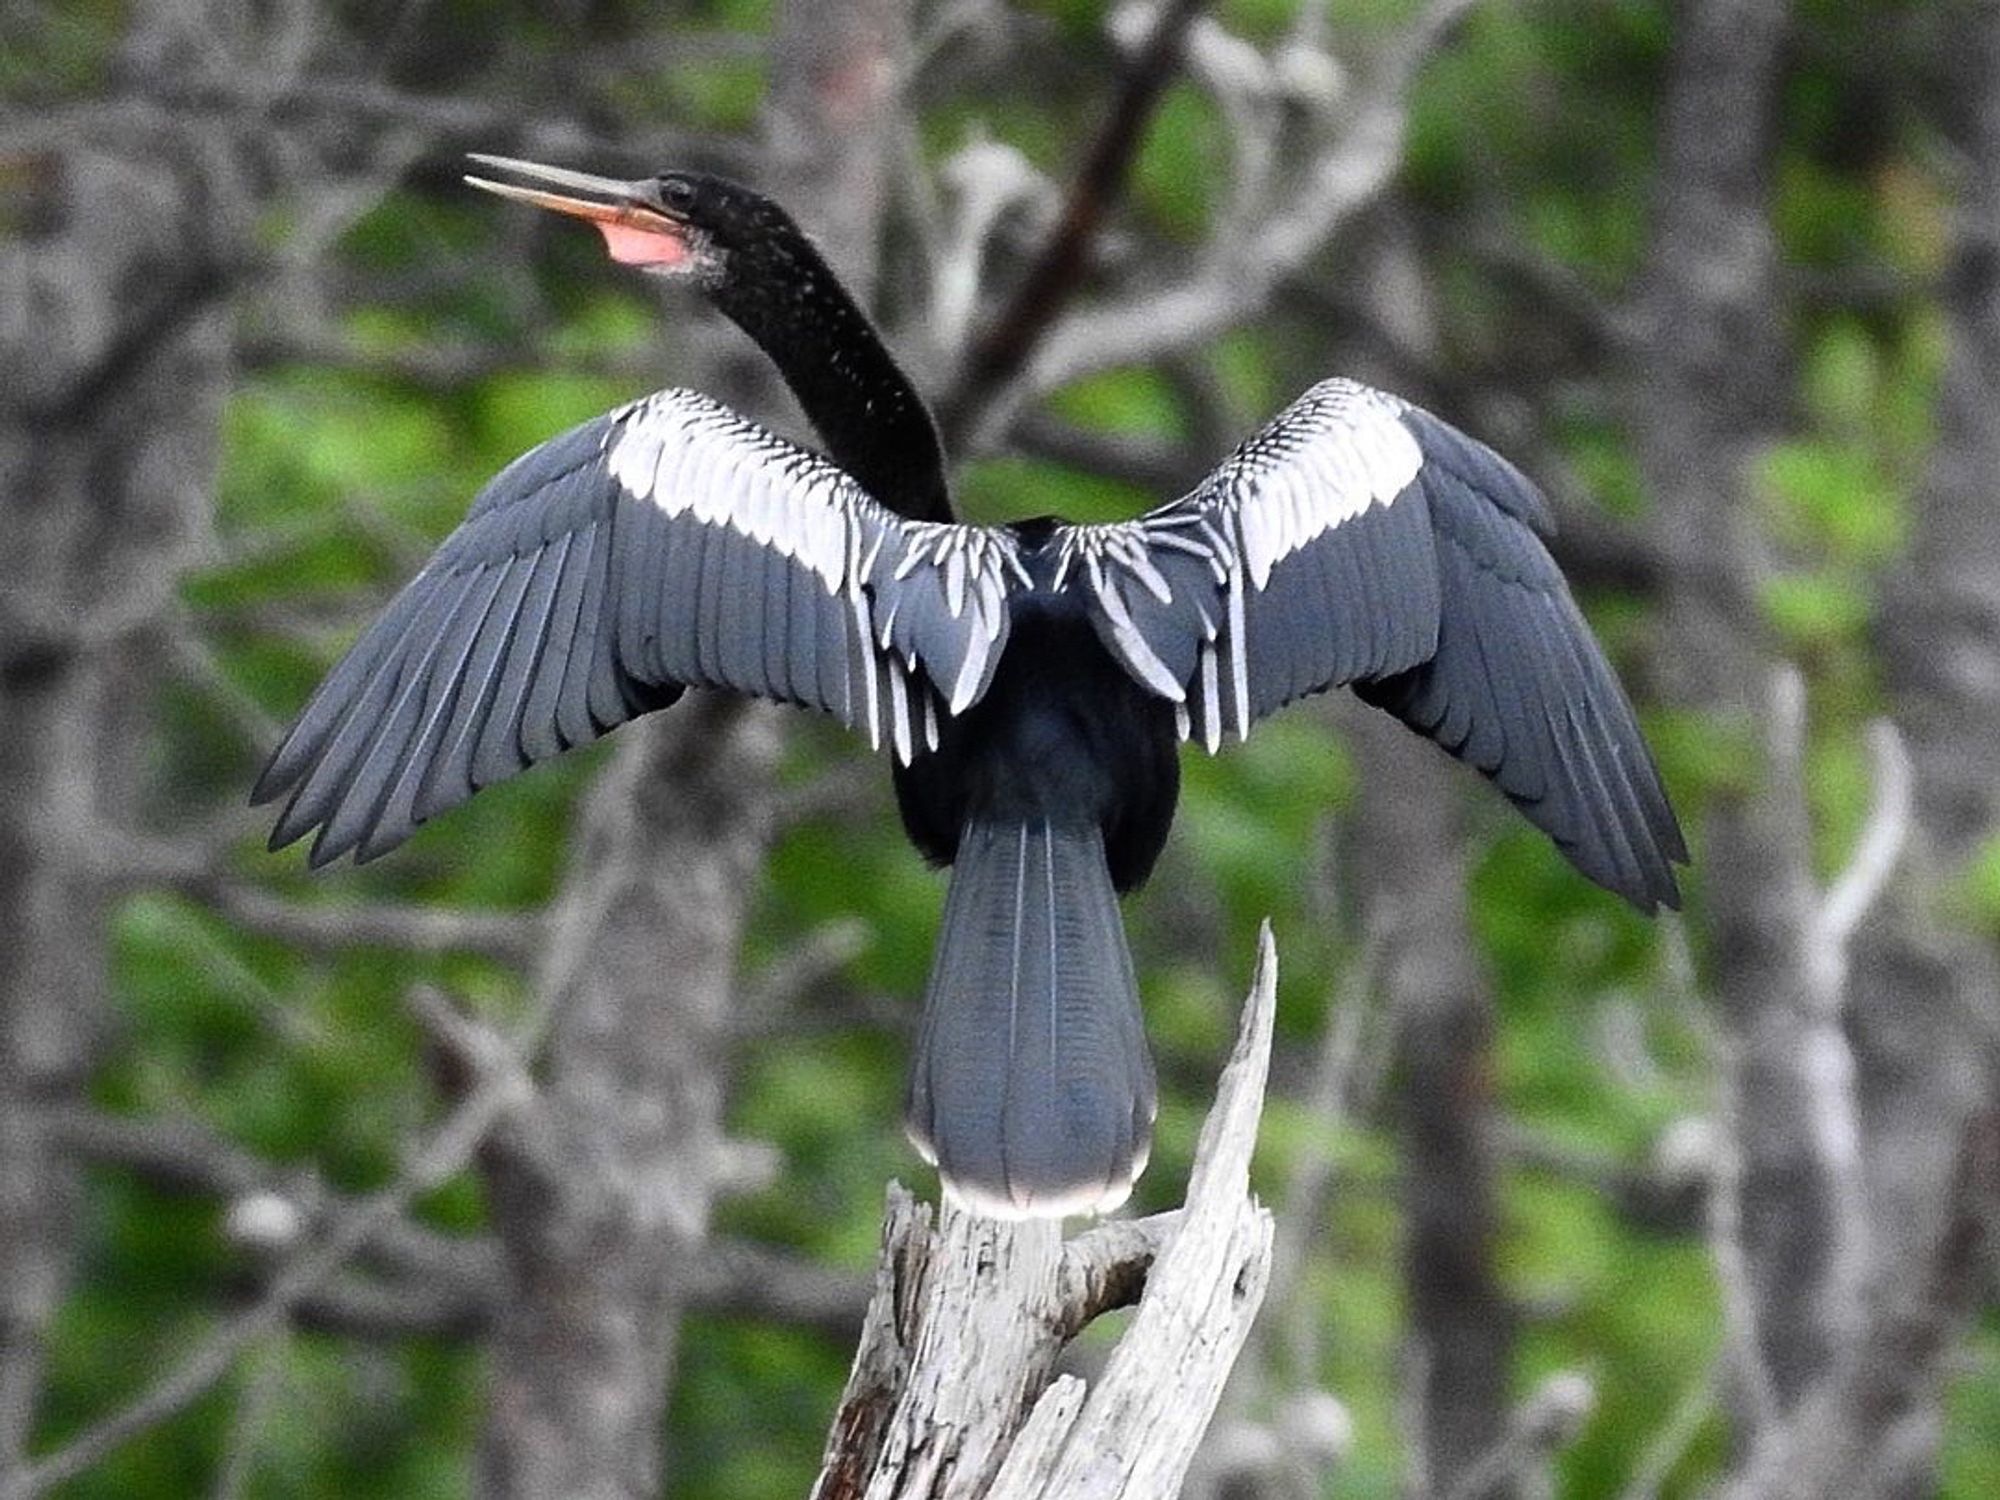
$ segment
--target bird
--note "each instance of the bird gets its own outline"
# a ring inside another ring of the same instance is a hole
[[[1343,685],[1481,773],[1587,877],[1648,914],[1680,904],[1675,870],[1689,852],[1633,710],[1546,547],[1552,518],[1538,488],[1507,459],[1412,402],[1342,377],[1315,383],[1184,495],[1122,523],[1073,524],[1052,516],[988,527],[954,519],[939,435],[927,405],[811,240],[771,198],[721,177],[679,169],[628,181],[482,153],[470,185],[594,224],[612,261],[692,286],[771,358],[824,447],[792,444],[700,392],[674,388],[638,398],[526,451],[478,492],[464,521],[331,669],[269,758],[252,801],[284,800],[271,848],[314,834],[309,863],[378,857],[472,794],[704,687],[802,706],[836,717],[890,757],[899,814],[911,843],[950,880],[909,1068],[905,1128],[953,1201],[994,1218],[1106,1213],[1125,1201],[1149,1154],[1157,1091],[1119,901],[1152,873],[1176,811],[1182,742],[1216,752],[1292,701]]]

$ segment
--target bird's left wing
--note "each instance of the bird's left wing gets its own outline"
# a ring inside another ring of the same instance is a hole
[[[1411,667],[1434,654],[1439,633],[1440,581],[1426,499],[1417,480],[1425,458],[1396,398],[1350,382],[1332,379],[1314,388],[1243,445],[1189,494],[1131,522],[1066,528],[1058,533],[1059,583],[1081,574],[1101,637],[1137,679],[1180,706],[1182,734],[1217,750],[1226,732],[1245,738],[1254,723],[1302,695]]]
[[[1199,737],[1211,750],[1293,699],[1344,683],[1485,774],[1590,877],[1647,910],[1679,899],[1670,865],[1687,852],[1630,708],[1540,537],[1550,522],[1536,488],[1503,458],[1420,409],[1352,381],[1330,380],[1311,389],[1186,496],[1127,524],[1071,528],[1058,535],[1065,577],[1080,573],[1101,638],[1137,679],[1178,706],[1183,737]]]
[[[331,671],[271,759],[252,800],[289,799],[271,838],[274,849],[316,829],[315,865],[353,849],[364,860],[399,844],[422,822],[490,784],[677,699],[688,685],[716,686],[827,711],[907,761],[937,739],[937,714],[961,711],[986,691],[1008,634],[1008,594],[1026,580],[1011,535],[981,528],[906,521],[877,504],[840,468],[757,427],[705,396],[676,389],[642,399],[554,438],[508,465],[479,495],[463,523]]]

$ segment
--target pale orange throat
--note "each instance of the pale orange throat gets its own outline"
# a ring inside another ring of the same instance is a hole
[[[598,222],[596,226],[605,240],[611,257],[616,263],[639,266],[677,266],[687,262],[692,254],[684,239],[675,234],[614,223]]]

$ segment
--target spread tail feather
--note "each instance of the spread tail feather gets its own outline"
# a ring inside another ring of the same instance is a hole
[[[905,1121],[913,1142],[937,1167],[948,1191],[980,1212],[1002,1217],[1048,1217],[1111,1210],[1124,1200],[1148,1157],[1155,1106],[1154,1075],[1143,1032],[1136,981],[1099,831],[1095,827],[974,820],[968,821],[958,848],[913,1064]]]

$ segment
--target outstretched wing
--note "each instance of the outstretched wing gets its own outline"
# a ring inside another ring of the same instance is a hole
[[[311,859],[317,866],[351,850],[367,860],[404,841],[419,823],[531,764],[590,741],[636,715],[672,704],[689,684],[713,686],[825,710],[907,761],[936,736],[938,711],[960,712],[986,691],[1008,633],[1008,593],[1025,578],[1007,533],[903,520],[871,500],[845,472],[690,391],[665,391],[614,411],[532,449],[490,481],[461,525],[328,675],[272,757],[252,800],[290,799],[271,837],[274,849],[318,828]]]
[[[1506,460],[1417,407],[1347,380],[1317,385],[1186,496],[1133,522],[1063,532],[1064,563],[1090,592],[1099,635],[1140,682],[1179,705],[1183,733],[1217,749],[1227,731],[1243,737],[1257,720],[1298,697],[1344,683],[1484,773],[1591,878],[1646,910],[1679,904],[1671,862],[1686,860],[1686,847],[1628,703],[1539,536],[1551,523],[1536,488]]]

